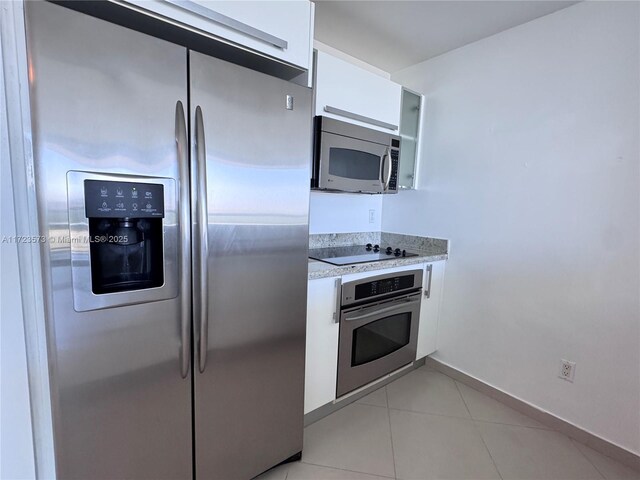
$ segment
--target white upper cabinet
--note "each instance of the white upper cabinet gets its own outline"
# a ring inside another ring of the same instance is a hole
[[[197,32],[218,37],[236,44],[267,55],[307,70],[310,68],[312,59],[313,24],[313,4],[307,0],[297,0],[275,1],[270,0],[254,1],[168,0],[127,0],[122,1],[159,16],[166,20]]]
[[[369,71],[322,51],[317,51],[316,55],[315,76],[315,115],[322,115],[353,123],[362,126],[399,135],[401,95],[402,86]]]

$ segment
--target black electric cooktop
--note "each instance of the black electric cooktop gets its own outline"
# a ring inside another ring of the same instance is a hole
[[[360,246],[353,246],[318,248],[309,250],[309,258],[338,266],[379,261],[418,256],[418,254],[398,248],[388,247],[381,248],[377,245],[368,244]]]

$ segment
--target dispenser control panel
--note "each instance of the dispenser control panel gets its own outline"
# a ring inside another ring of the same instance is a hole
[[[164,185],[156,184],[94,180],[84,180],[86,218],[164,218]]]

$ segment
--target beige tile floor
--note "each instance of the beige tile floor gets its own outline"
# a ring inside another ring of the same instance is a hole
[[[422,367],[306,428],[302,461],[278,467],[260,476],[258,480],[370,480],[390,478],[405,480],[451,479],[578,480],[600,479],[613,480],[640,480],[640,474],[605,456],[473,389],[427,367]]]

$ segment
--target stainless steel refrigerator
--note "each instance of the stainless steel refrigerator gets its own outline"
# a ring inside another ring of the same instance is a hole
[[[44,237],[45,291],[56,467],[59,478],[248,479],[302,451],[311,109],[310,90],[51,3],[25,1],[32,126],[39,219]]]

